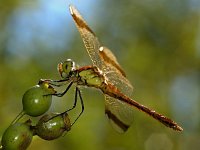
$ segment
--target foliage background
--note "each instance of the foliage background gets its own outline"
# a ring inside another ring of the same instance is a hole
[[[74,1],[54,0],[50,1],[44,0],[27,1],[15,0],[9,0],[5,1],[1,0],[0,7],[0,123],[0,136],[17,114],[22,110],[21,99],[24,92],[30,87],[36,84],[40,78],[46,78],[59,79],[56,69],[57,63],[68,58],[75,60],[80,66],[84,65],[91,64],[80,37],[69,13],[68,6],[70,3],[75,5],[80,11],[89,24],[98,36],[101,42],[110,48],[116,56],[134,87],[134,97],[137,101],[154,109],[172,118],[183,126],[184,131],[180,133],[167,128],[142,113],[135,111],[134,123],[128,131],[128,132],[122,135],[115,132],[110,126],[104,114],[104,97],[99,91],[92,89],[82,89],[83,96],[85,104],[85,110],[83,115],[73,127],[72,130],[63,137],[53,141],[45,141],[35,137],[28,150],[50,150],[60,149],[115,150],[187,150],[189,149],[194,150],[200,147],[200,60],[200,26],[199,21],[200,11],[200,2],[197,0],[144,0],[143,1],[131,0],[122,1],[118,0],[88,0],[82,1],[78,0]],[[74,90],[73,89],[63,98],[54,100],[50,111],[61,112],[73,104],[73,96]],[[81,110],[79,105],[76,110],[70,114],[72,118]]]

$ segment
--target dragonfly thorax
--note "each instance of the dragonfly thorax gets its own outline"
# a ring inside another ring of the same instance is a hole
[[[75,63],[75,62],[70,59],[67,59],[66,61],[59,63],[57,68],[59,73],[60,74],[62,78],[68,78],[72,76],[74,71],[76,70]]]

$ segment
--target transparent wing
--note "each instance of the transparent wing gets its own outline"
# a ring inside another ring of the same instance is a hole
[[[125,132],[129,127],[132,123],[134,118],[134,111],[133,107],[132,107],[126,103],[118,100],[114,98],[107,95],[105,95],[105,112],[109,119],[111,123],[115,130],[121,133]],[[104,62],[106,66],[103,70],[104,70],[106,77],[107,79],[108,77],[108,82],[118,88],[121,92],[127,96],[131,97],[133,90],[133,88],[130,83],[125,77],[125,74],[122,69],[121,71],[119,68],[121,66],[117,66],[113,64],[118,64],[116,58],[113,58],[112,61],[115,61],[112,63],[108,61],[104,61]],[[108,54],[112,52],[110,50]]]
[[[85,46],[94,66],[96,66],[101,70],[102,70],[108,82],[115,86],[124,94],[128,96],[131,96],[132,90],[133,89],[131,85],[127,79],[124,77],[126,76],[124,72],[121,68],[116,58],[112,52],[107,48],[102,46],[101,45],[94,33],[90,28],[77,10],[72,6],[70,6],[70,11],[73,18],[80,33],[83,40]],[[106,106],[105,112],[108,117],[109,118],[112,125],[118,132],[122,132],[126,131],[132,122],[133,120],[133,108],[131,107],[127,104],[118,100],[107,95],[105,95],[105,108]]]
[[[89,27],[78,11],[74,6],[70,6],[70,12],[72,16],[79,31],[85,46],[90,57],[94,66],[96,66],[100,69],[102,69],[102,63],[101,59],[99,55],[98,49],[100,48],[100,44],[97,38],[94,33]]]
[[[132,123],[134,118],[133,117],[133,108],[131,108],[131,106],[126,104],[123,102],[117,100],[107,95],[105,95],[105,112],[112,126],[116,131],[120,133],[124,133],[129,127]]]
[[[104,65],[103,64],[103,68],[101,68],[104,72],[105,73],[106,73],[110,71],[114,71],[119,74],[120,74],[125,77],[126,77],[125,73],[117,61],[116,57],[114,55],[111,51],[111,50],[104,46],[105,47],[101,46],[99,49],[99,55]],[[108,69],[108,65],[110,66]],[[112,69],[114,66],[114,70]]]

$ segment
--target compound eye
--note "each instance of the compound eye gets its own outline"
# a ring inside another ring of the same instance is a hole
[[[66,69],[64,70],[68,70],[69,67],[68,64],[65,64],[64,68]]]
[[[70,59],[68,59],[62,63],[59,63],[58,66],[58,70],[62,78],[66,78],[71,76],[73,71],[75,70],[75,63]]]

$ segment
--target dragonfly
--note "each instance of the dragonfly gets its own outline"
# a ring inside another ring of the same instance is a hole
[[[133,88],[126,76],[125,72],[123,70],[111,50],[101,44],[95,34],[83,18],[78,10],[74,6],[70,5],[69,7],[71,15],[82,38],[83,42],[91,60],[93,65],[78,67],[74,64],[76,63],[70,59],[67,60],[58,64],[58,71],[62,79],[56,80],[46,79],[51,85],[58,86],[62,86],[68,84],[66,90],[60,93],[56,93],[55,95],[61,97],[68,91],[73,84],[76,86],[75,95],[75,99],[74,106],[70,109],[66,111],[68,111],[75,108],[78,96],[80,98],[82,106],[82,110],[79,116],[81,115],[84,109],[83,101],[79,87],[82,86],[92,87],[98,89],[102,91],[105,97],[105,113],[109,119],[111,124],[116,131],[120,133],[124,133],[129,128],[133,121],[135,108],[147,114],[151,117],[157,120],[166,126],[173,129],[177,131],[181,131],[184,129],[174,121],[163,115],[145,106],[130,98],[133,90]]]

